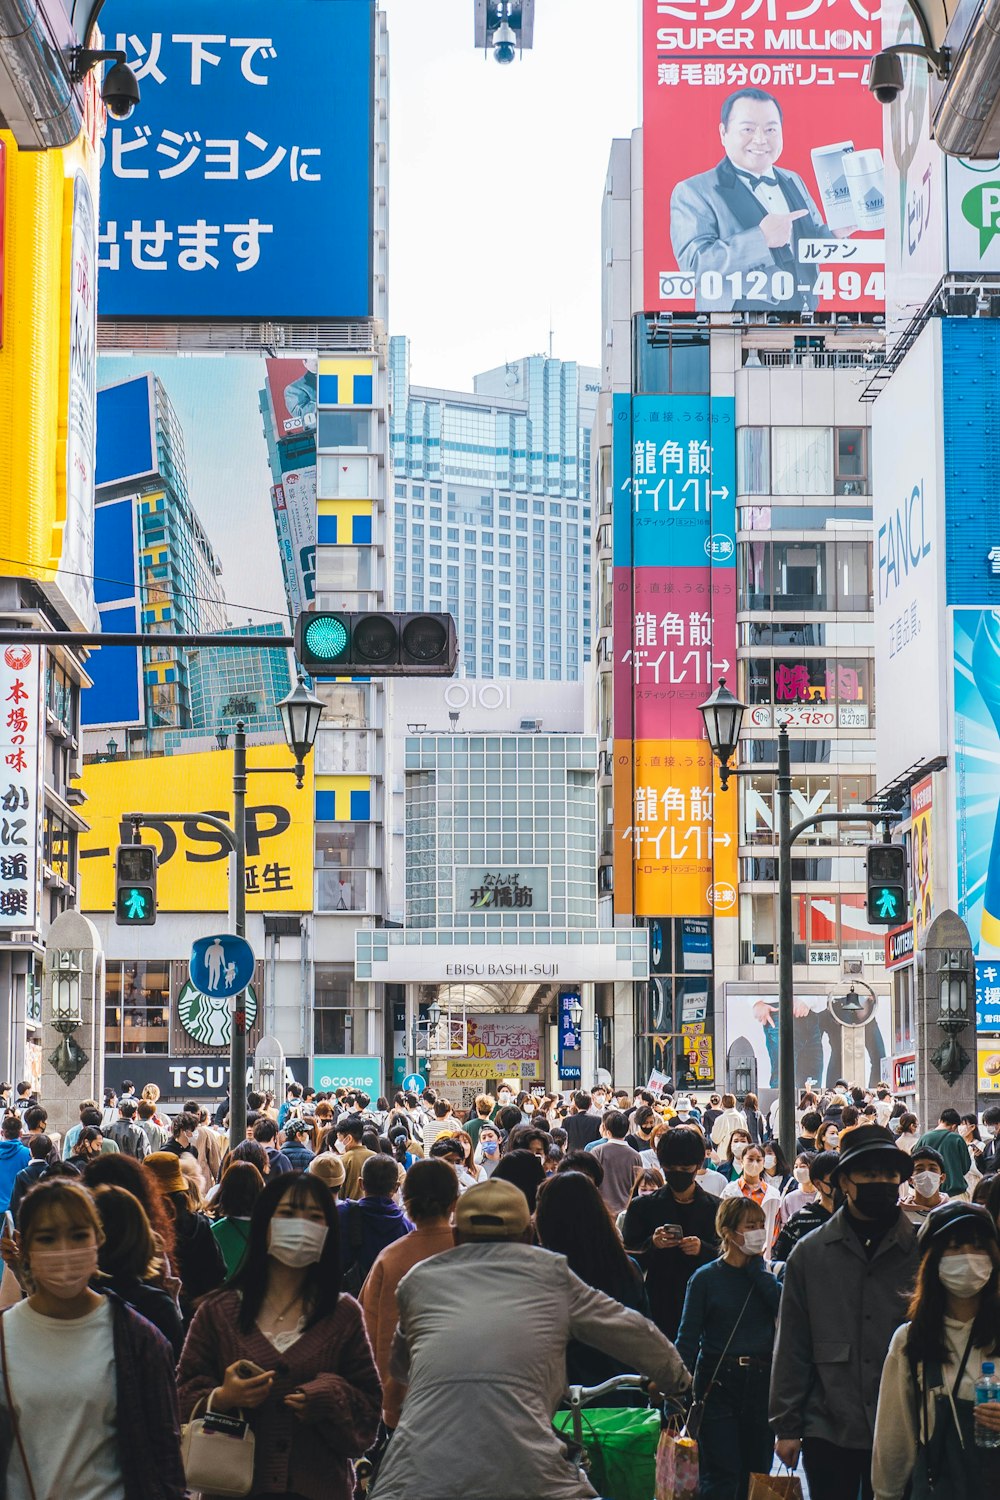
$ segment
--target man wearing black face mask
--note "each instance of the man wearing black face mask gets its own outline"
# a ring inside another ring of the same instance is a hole
[[[876,1124],[850,1130],[830,1178],[844,1196],[843,1207],[793,1247],[787,1262],[772,1370],[769,1413],[780,1460],[794,1468],[801,1448],[812,1500],[872,1500],[871,1465],[879,1381],[892,1336],[903,1321],[919,1263],[915,1232],[898,1205],[899,1186],[912,1172],[911,1158],[897,1147],[890,1131]]]
[[[707,1150],[704,1137],[696,1127],[682,1127],[662,1132],[655,1149],[666,1179],[666,1186],[648,1195],[636,1195],[626,1212],[622,1228],[625,1247],[643,1267],[652,1319],[671,1340],[677,1336],[688,1281],[698,1268],[715,1260],[719,1242],[715,1227],[717,1201],[697,1183],[697,1173],[703,1165]]]

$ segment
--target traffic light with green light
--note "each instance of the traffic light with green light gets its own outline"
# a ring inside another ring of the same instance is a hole
[[[116,851],[115,866],[115,925],[131,927],[154,925],[156,920],[156,851],[151,845],[134,844],[119,846]]]
[[[907,869],[906,850],[902,844],[878,843],[868,846],[866,853],[867,918],[870,926],[897,927],[906,922],[908,913],[907,890]]]
[[[457,631],[451,614],[316,611],[299,614],[295,629],[295,655],[303,670],[311,677],[453,676],[457,665]]]

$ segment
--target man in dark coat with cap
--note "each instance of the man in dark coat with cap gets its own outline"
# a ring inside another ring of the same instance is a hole
[[[850,1131],[831,1177],[845,1201],[828,1222],[799,1241],[788,1258],[780,1309],[770,1391],[770,1419],[781,1460],[794,1468],[801,1449],[812,1500],[872,1500],[871,1465],[880,1374],[893,1333],[904,1320],[919,1261],[915,1232],[898,1205],[899,1185],[911,1175],[912,1163],[887,1129],[873,1124]]]

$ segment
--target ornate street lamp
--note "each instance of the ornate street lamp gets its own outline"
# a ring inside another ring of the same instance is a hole
[[[79,953],[74,950],[58,950],[53,956],[51,976],[52,1025],[62,1036],[63,1040],[50,1055],[48,1061],[54,1070],[67,1086],[77,1077],[90,1059],[73,1038],[73,1034],[83,1023],[81,1004],[82,970]]]
[[[967,955],[960,949],[945,949],[937,952],[937,970],[928,974],[928,982],[937,986],[939,1010],[936,1023],[945,1033],[945,1039],[931,1058],[933,1065],[949,1085],[953,1085],[969,1065],[970,1059],[959,1040],[959,1035],[970,1026],[969,1009],[970,982]]]
[[[567,1009],[567,1014],[575,1030],[578,1032],[582,1024],[583,1013],[583,1009],[580,997],[576,994]]]
[[[721,788],[725,790],[732,772],[729,763],[736,751],[746,707],[727,687],[725,678],[721,678],[717,687],[711,695],[699,708],[704,720],[709,745],[719,764]]]
[[[321,721],[324,705],[319,699],[309,692],[305,684],[304,676],[300,671],[296,686],[288,696],[279,702],[278,706],[287,743],[295,760],[295,773],[298,787],[303,785],[305,759],[313,748]]]

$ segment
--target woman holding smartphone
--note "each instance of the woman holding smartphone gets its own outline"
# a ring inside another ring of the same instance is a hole
[[[198,1307],[177,1369],[182,1418],[189,1420],[210,1398],[213,1411],[245,1413],[256,1433],[253,1500],[351,1500],[353,1485],[351,1460],[360,1457],[375,1440],[381,1408],[381,1387],[357,1302],[342,1292],[338,1219],[334,1199],[318,1177],[307,1174],[282,1174],[267,1184],[253,1206],[246,1257],[223,1289]]]

